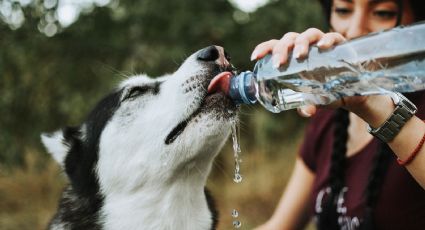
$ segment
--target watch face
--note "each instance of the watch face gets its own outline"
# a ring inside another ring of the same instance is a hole
[[[390,95],[395,105],[404,107],[409,113],[414,114],[416,113],[417,107],[408,99],[403,95],[401,93],[395,92],[397,93],[391,93]]]
[[[405,108],[410,111],[408,112],[412,114],[412,115],[416,113],[417,111],[417,107],[409,100],[405,97],[406,96],[400,95],[402,96],[401,100],[402,98],[402,103],[403,103]]]
[[[399,93],[394,92],[390,92],[390,94],[389,94],[391,98],[392,99],[394,104],[397,105],[400,101],[400,97],[403,96]]]

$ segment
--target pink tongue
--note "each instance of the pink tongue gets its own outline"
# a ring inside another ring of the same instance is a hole
[[[232,73],[228,72],[222,72],[214,77],[211,81],[208,87],[208,93],[213,93],[218,91],[222,91],[223,92],[227,95],[229,90],[230,80]]]

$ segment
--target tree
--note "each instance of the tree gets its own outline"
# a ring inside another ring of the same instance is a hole
[[[174,71],[189,54],[203,47],[213,44],[224,46],[231,55],[233,64],[240,70],[250,69],[254,66],[249,60],[250,53],[256,44],[267,39],[281,37],[284,32],[293,30],[300,31],[310,25],[317,26],[321,20],[320,11],[317,5],[305,0],[272,1],[267,5],[250,14],[237,10],[226,0],[205,1],[193,0],[176,0],[172,1],[156,0],[123,0],[111,2],[106,8],[93,5],[91,10],[81,14],[76,22],[65,28],[61,28],[57,21],[53,21],[57,27],[57,33],[49,37],[39,31],[40,22],[51,16],[56,7],[40,10],[39,6],[41,2],[35,1],[28,5],[22,6],[15,2],[13,6],[22,9],[25,20],[19,28],[11,27],[3,17],[0,26],[0,124],[0,164],[15,164],[22,160],[22,155],[29,149],[41,150],[39,136],[42,131],[52,131],[67,124],[72,125],[78,124],[97,100],[125,76],[143,72],[155,76]],[[272,128],[262,141],[271,142],[275,134],[289,127],[287,115],[273,116],[263,110],[248,119],[247,124],[255,130],[255,120],[259,113],[265,115],[270,122]],[[249,138],[255,143],[256,137],[245,134]]]

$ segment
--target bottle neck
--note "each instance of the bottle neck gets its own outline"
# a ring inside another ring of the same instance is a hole
[[[245,71],[236,76],[231,79],[230,83],[229,96],[231,97],[235,104],[255,104],[257,101],[257,86],[256,79],[253,72],[249,71]]]

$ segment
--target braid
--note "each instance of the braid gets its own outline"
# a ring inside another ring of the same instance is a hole
[[[363,222],[361,228],[363,230],[367,230],[374,229],[373,213],[373,209],[377,201],[381,186],[385,177],[385,172],[387,171],[392,154],[392,152],[388,145],[381,143],[379,152],[375,155],[373,168],[371,170],[369,178],[368,184],[365,191],[366,201],[366,208]]]
[[[329,196],[324,204],[322,208],[322,212],[318,215],[318,229],[323,230],[338,229],[337,217],[336,208],[336,201],[338,193],[342,189],[344,185],[345,173],[344,174],[345,168],[346,156],[347,149],[346,144],[348,140],[348,133],[349,119],[348,112],[342,109],[338,109],[335,113],[334,118],[335,125],[334,127],[334,131],[333,152],[331,158],[331,163],[329,175],[329,182],[331,190]]]
[[[331,158],[331,165],[329,171],[329,184],[331,191],[322,207],[322,211],[319,215],[318,220],[318,230],[327,230],[340,229],[337,220],[337,211],[336,206],[338,194],[344,186],[346,159],[345,157],[347,150],[346,144],[348,140],[348,133],[349,119],[348,112],[342,109],[340,109],[335,112],[334,119],[334,133],[333,150]],[[373,209],[377,201],[381,186],[390,162],[392,154],[391,149],[384,143],[382,143],[378,152],[375,156],[373,166],[370,173],[368,184],[365,191],[366,202],[366,208],[363,222],[361,226],[361,230],[369,230],[374,229],[373,214]]]

